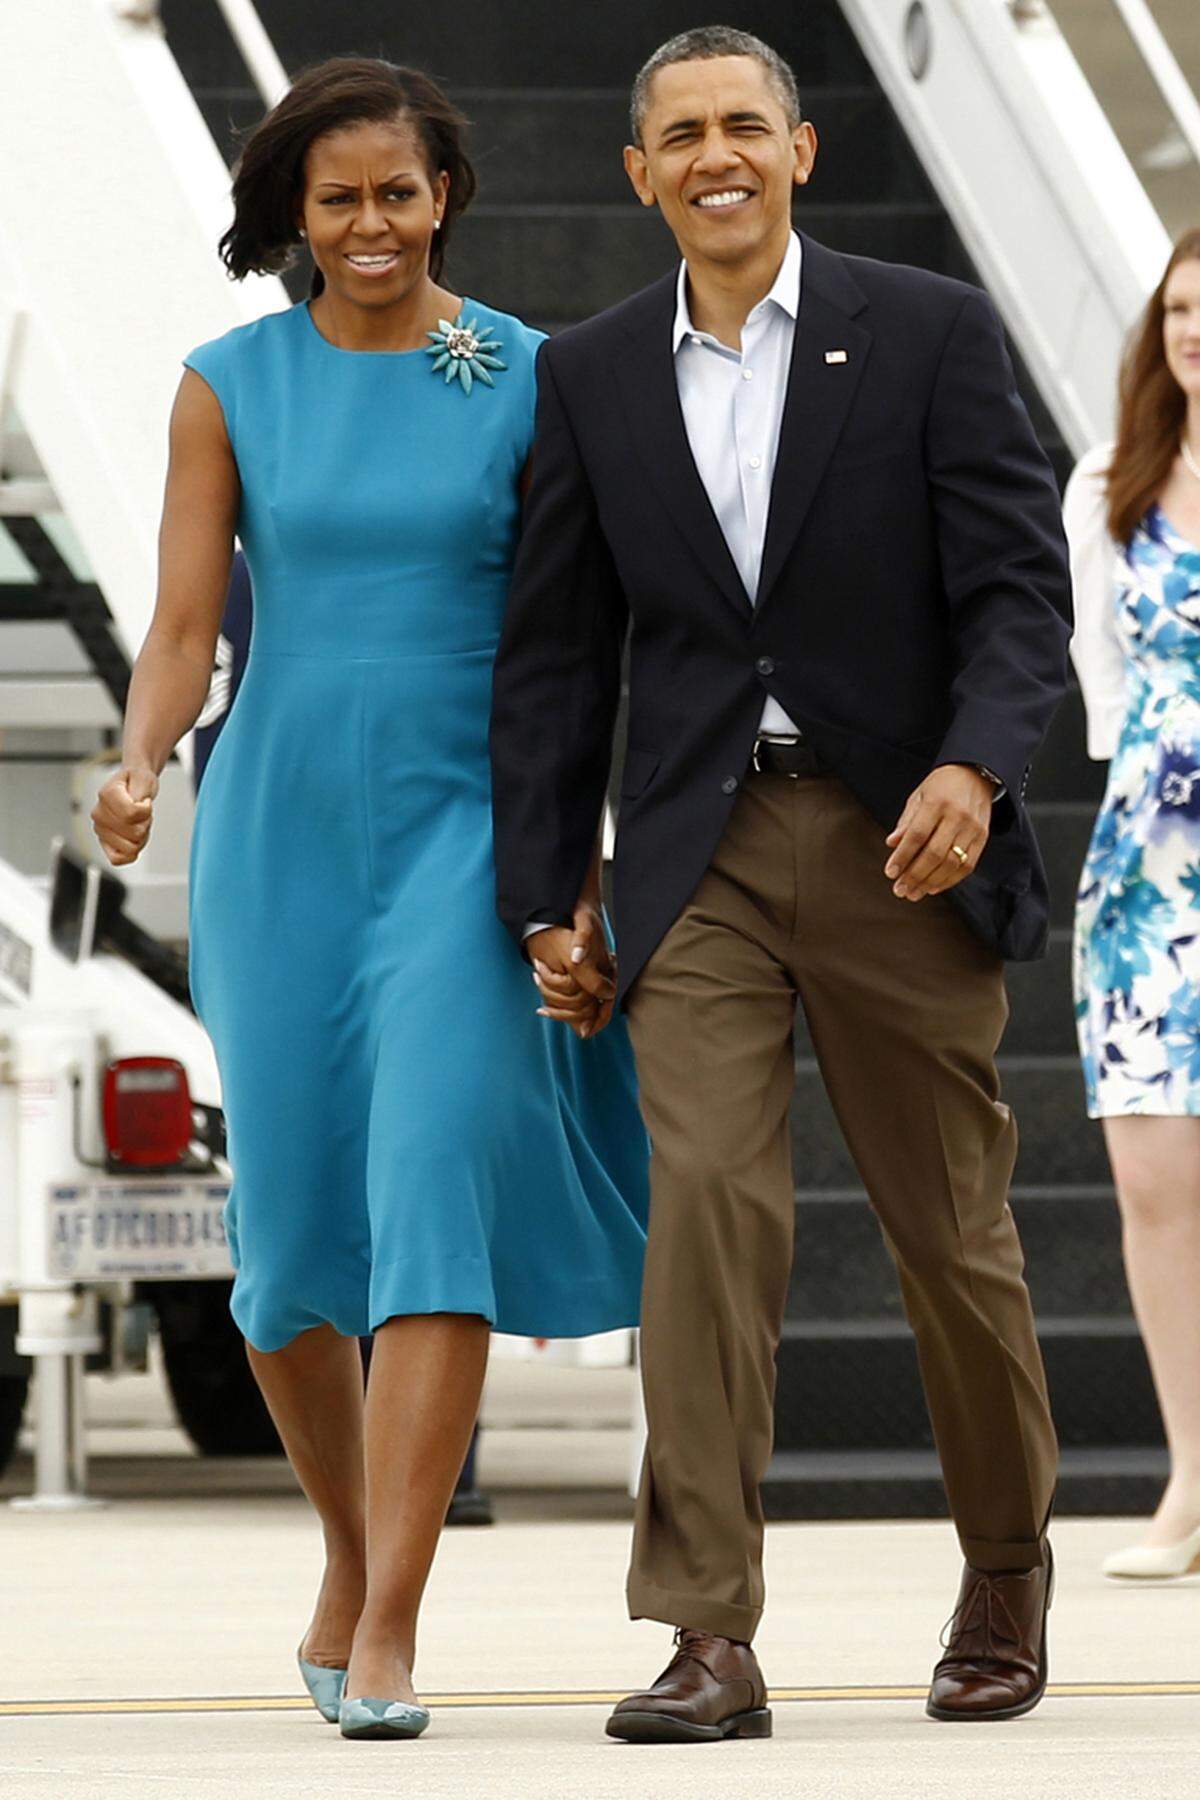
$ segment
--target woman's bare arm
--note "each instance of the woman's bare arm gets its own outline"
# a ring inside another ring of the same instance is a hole
[[[132,673],[126,713],[122,767],[104,786],[92,816],[97,835],[111,862],[118,865],[134,861],[148,839],[158,776],[182,736],[193,726],[207,697],[228,584],[240,491],[237,469],[219,401],[202,377],[187,369],[180,384],[170,423],[170,455],[159,544],[159,582],[153,621]]]
[[[159,584],[153,620],[131,677],[123,745],[126,765],[160,772],[179,741],[199,715],[210,686],[216,646],[228,585],[240,491],[238,474],[219,401],[202,377],[187,369],[180,384],[170,423],[170,456],[159,542]]]

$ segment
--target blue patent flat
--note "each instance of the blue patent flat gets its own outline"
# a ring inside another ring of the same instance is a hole
[[[297,1659],[302,1678],[316,1707],[326,1721],[335,1724],[339,1723],[339,1708],[348,1671],[314,1664],[298,1654]]]
[[[422,1706],[377,1698],[342,1699],[338,1721],[342,1737],[372,1739],[420,1737],[430,1723],[430,1712]]]

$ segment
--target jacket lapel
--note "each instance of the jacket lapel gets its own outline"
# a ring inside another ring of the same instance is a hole
[[[852,322],[868,303],[840,257],[801,233],[803,252],[800,302],[773,482],[757,601],[758,610],[768,600],[786,564],[848,416],[872,342],[870,331]],[[845,360],[826,361],[827,352],[845,352]]]
[[[679,398],[672,345],[677,277],[673,274],[649,289],[628,327],[632,338],[628,354],[619,361],[617,372],[629,420],[631,441],[638,447],[661,500],[699,562],[741,613],[748,615],[752,607],[692,456]]]

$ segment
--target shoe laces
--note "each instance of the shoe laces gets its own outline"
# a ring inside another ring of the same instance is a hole
[[[711,1676],[713,1672],[703,1653],[711,1642],[711,1635],[691,1628],[676,1628],[673,1639],[675,1650],[671,1663],[676,1664],[687,1661],[693,1661],[701,1665]]]
[[[950,1650],[956,1638],[969,1632],[979,1632],[981,1640],[983,1657],[1003,1661],[1003,1651],[1019,1651],[1022,1641],[1021,1630],[1001,1592],[996,1578],[984,1572],[975,1582],[967,1599],[958,1605],[940,1634],[940,1642],[943,1649]]]

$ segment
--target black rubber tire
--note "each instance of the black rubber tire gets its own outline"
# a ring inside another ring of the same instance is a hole
[[[201,1454],[215,1457],[282,1456],[283,1449],[249,1365],[243,1339],[229,1312],[230,1283],[215,1280],[147,1284],[141,1293],[157,1310],[167,1378],[180,1423]]]
[[[0,1376],[0,1474],[4,1473],[15,1451],[27,1397],[29,1384],[29,1376]]]
[[[13,1347],[18,1315],[17,1306],[2,1306],[0,1310],[0,1475],[6,1469],[15,1451],[28,1393],[30,1377],[28,1369],[13,1368],[17,1361]]]

